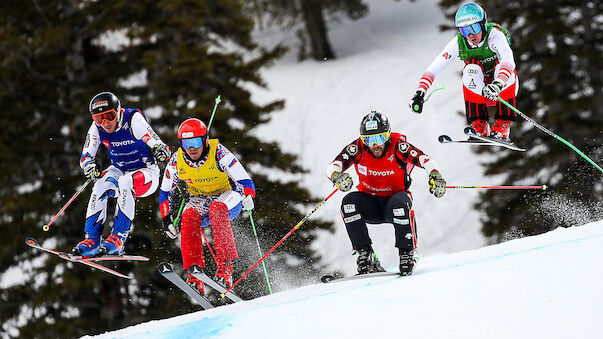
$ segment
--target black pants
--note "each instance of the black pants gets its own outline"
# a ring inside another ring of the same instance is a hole
[[[414,222],[411,216],[412,200],[409,194],[403,191],[394,194],[388,197],[378,197],[365,193],[356,191],[348,194],[343,198],[341,209],[342,214],[347,231],[353,247],[356,251],[373,243],[371,240],[368,233],[367,223],[375,224],[380,223],[392,223],[395,231],[395,247],[402,250],[410,250],[415,248],[416,238],[416,232]]]

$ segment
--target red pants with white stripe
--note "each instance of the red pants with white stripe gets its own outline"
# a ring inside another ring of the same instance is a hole
[[[485,77],[483,70],[479,64],[474,64],[470,63],[464,66],[462,79],[463,85],[463,91],[465,102],[465,107],[467,122],[470,123],[475,120],[488,120],[488,114],[487,107],[492,106],[496,106],[495,119],[509,120],[514,121],[516,118],[516,113],[499,101],[494,102],[482,96],[482,91],[486,84],[491,83],[494,79]],[[499,96],[515,108],[516,105],[516,97],[519,87],[518,78],[516,72],[512,72],[511,76],[503,88]],[[497,71],[500,68],[500,64],[496,66]]]
[[[230,261],[238,257],[237,251],[229,218],[229,213],[227,205],[223,202],[219,201],[215,201],[210,205],[209,212],[209,216],[202,216],[196,208],[187,206],[182,213],[181,232],[181,249],[183,261],[183,268],[188,269],[193,263],[205,267],[203,251],[202,218],[209,217],[213,235],[214,248],[218,262]]]

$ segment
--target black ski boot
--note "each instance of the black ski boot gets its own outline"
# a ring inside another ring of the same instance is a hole
[[[400,269],[400,275],[405,276],[407,276],[411,275],[415,265],[416,261],[414,254],[414,250],[405,250],[399,249],[400,263],[399,267]]]
[[[379,272],[385,272],[385,269],[381,266],[379,261],[376,255],[373,251],[370,245],[357,250],[358,253],[357,264],[358,274],[363,274]]]

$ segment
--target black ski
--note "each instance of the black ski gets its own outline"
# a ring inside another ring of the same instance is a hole
[[[148,261],[149,259],[143,256],[131,255],[107,255],[96,257],[90,257],[78,256],[65,252],[63,252],[41,246],[37,240],[31,237],[26,237],[25,241],[28,246],[44,251],[48,253],[54,254],[63,259],[72,262],[80,263],[103,271],[125,279],[133,279],[129,276],[111,269],[97,263],[97,261]]]
[[[191,265],[189,268],[189,273],[191,274],[222,294],[227,291],[227,288],[223,286],[204,273],[202,269],[199,265]],[[231,291],[230,291],[224,295],[234,302],[239,302],[243,300]]]
[[[158,270],[161,275],[171,282],[185,293],[200,305],[204,309],[210,309],[214,307],[208,300],[185,282],[173,269],[172,265],[168,263],[163,262],[158,266]]]
[[[336,278],[335,276],[329,274],[321,276],[321,282],[324,283],[336,282],[354,280],[368,278],[380,277],[389,276],[400,276],[400,272],[375,272],[377,273],[359,274],[352,276],[340,278]]]
[[[488,137],[483,137],[478,134],[472,127],[467,127],[464,129],[464,133],[471,138],[473,138],[488,142],[492,143],[491,144],[500,146],[505,147],[512,150],[523,152],[527,151],[526,150],[515,145],[511,142],[502,140],[500,139]]]

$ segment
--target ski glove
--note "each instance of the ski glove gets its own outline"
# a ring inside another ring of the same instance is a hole
[[[94,181],[101,176],[101,172],[99,167],[97,164],[95,159],[92,159],[84,166],[83,171],[85,176],[89,179],[90,179]]]
[[[446,182],[443,178],[441,174],[436,170],[432,170],[429,175],[429,183],[428,181],[429,189],[430,193],[434,194],[435,197],[440,198],[445,194],[446,190]]]
[[[179,180],[176,186],[173,190],[172,195],[172,201],[173,213],[178,213],[182,202],[186,203],[190,196],[190,194],[188,191],[188,185],[184,180]]]
[[[172,219],[170,215],[168,215],[162,219],[162,224],[164,232],[169,238],[173,239],[177,238],[180,232],[179,226],[177,229],[173,224],[173,223]]]
[[[246,195],[241,199],[243,209],[247,211],[250,211],[254,209],[254,204],[253,197],[250,195]]]
[[[340,191],[345,192],[349,191],[352,188],[353,184],[353,180],[351,176],[347,173],[343,172],[334,172],[332,175],[331,179],[333,183]]]
[[[492,82],[492,83],[485,86],[482,91],[482,95],[488,99],[494,101],[498,100],[499,99],[499,95],[504,85],[501,81],[497,80],[496,80]]]
[[[424,103],[425,91],[421,90],[417,90],[414,96],[409,104],[411,111],[418,114],[422,113],[423,105]]]
[[[166,144],[162,143],[158,143],[160,144],[156,144],[153,148],[154,157],[156,162],[164,162],[168,160],[171,154],[169,147]]]

